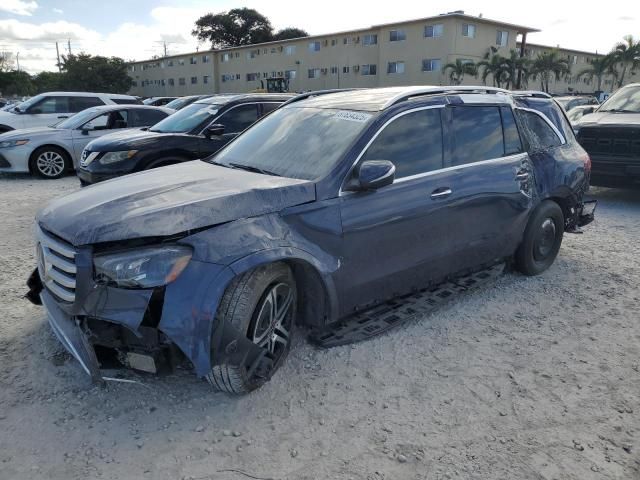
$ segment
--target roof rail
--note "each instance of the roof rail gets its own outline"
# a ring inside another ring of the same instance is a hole
[[[518,96],[522,97],[523,96],[535,98],[553,98],[551,95],[545,92],[532,90],[524,90],[520,91],[512,91],[513,96]]]
[[[441,87],[419,87],[401,93],[392,98],[385,104],[384,108],[387,108],[391,106],[416,97],[447,94],[457,93],[502,94],[510,94],[511,92],[502,88],[479,86],[445,86]]]
[[[311,91],[300,94],[288,100],[282,104],[279,108],[283,107],[290,104],[313,97],[320,96],[328,94],[358,90],[358,88],[345,88],[341,89],[330,89]]]

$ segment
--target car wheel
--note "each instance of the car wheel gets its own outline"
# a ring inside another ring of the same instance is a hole
[[[562,210],[558,204],[549,200],[544,200],[534,212],[526,227],[523,240],[516,253],[515,259],[516,267],[521,273],[531,276],[540,274],[552,265],[559,251],[562,242],[564,230],[564,216]]]
[[[272,363],[268,372],[249,374],[245,365],[215,365],[207,376],[209,383],[217,390],[236,395],[245,394],[263,385],[281,365],[289,352],[294,330],[297,299],[296,285],[290,268],[285,263],[276,263],[258,267],[242,275],[233,281],[224,294],[218,310],[217,321],[228,322],[239,331],[245,334],[248,339],[263,349]]]
[[[32,154],[30,163],[31,171],[42,178],[49,179],[55,179],[63,177],[71,166],[69,155],[63,150],[56,147],[50,146],[36,149]]]

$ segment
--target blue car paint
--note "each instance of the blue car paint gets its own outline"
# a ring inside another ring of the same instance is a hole
[[[198,375],[205,376],[214,364],[244,361],[258,357],[260,350],[232,327],[216,320],[216,312],[225,289],[236,276],[259,265],[284,260],[315,272],[322,287],[309,307],[321,322],[336,320],[358,310],[428,284],[465,269],[511,256],[520,242],[530,214],[545,198],[560,198],[575,206],[586,188],[586,176],[580,158],[581,150],[571,133],[566,144],[549,150],[505,157],[494,162],[448,169],[421,178],[393,184],[374,192],[349,192],[337,195],[350,168],[375,131],[396,113],[411,108],[452,102],[447,96],[403,103],[380,113],[340,160],[330,175],[316,182],[271,177],[194,162],[135,175],[98,185],[53,202],[37,217],[42,227],[81,248],[77,303],[64,308],[68,315],[86,315],[87,298],[99,318],[126,326],[134,332],[141,322],[152,290],[123,290],[99,303],[101,287],[92,282],[91,250],[104,242],[141,238],[181,237],[176,241],[193,247],[193,259],[177,280],[165,287],[162,315],[157,326],[192,362]],[[429,194],[442,187],[450,187],[455,194],[434,202]],[[525,182],[514,181],[516,172],[524,168],[533,175]],[[221,189],[232,193],[231,198],[219,193]],[[85,228],[77,228],[77,219],[81,218]]]

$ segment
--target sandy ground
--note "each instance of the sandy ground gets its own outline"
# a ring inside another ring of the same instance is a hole
[[[45,321],[43,309],[24,301],[25,281],[34,264],[31,225],[36,210],[51,198],[77,189],[77,178],[43,182],[24,176],[0,177],[0,419],[0,479],[241,479],[245,478],[382,480],[387,479],[640,479],[640,192],[597,189],[592,192],[601,201],[596,222],[582,235],[567,235],[555,266],[541,276],[529,279],[512,273],[386,335],[361,344],[321,351],[298,339],[286,363],[268,385],[244,398],[232,398],[212,393],[207,384],[185,373],[164,377],[134,376],[140,384],[111,383],[104,389],[92,386],[77,364],[62,352]]]

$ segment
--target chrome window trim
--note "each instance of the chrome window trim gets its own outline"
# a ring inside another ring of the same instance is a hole
[[[523,107],[518,106],[514,108],[517,110],[521,110],[536,114],[542,118],[551,128],[557,136],[561,142],[561,145],[564,145],[568,142],[558,129],[545,114],[534,109]]]

